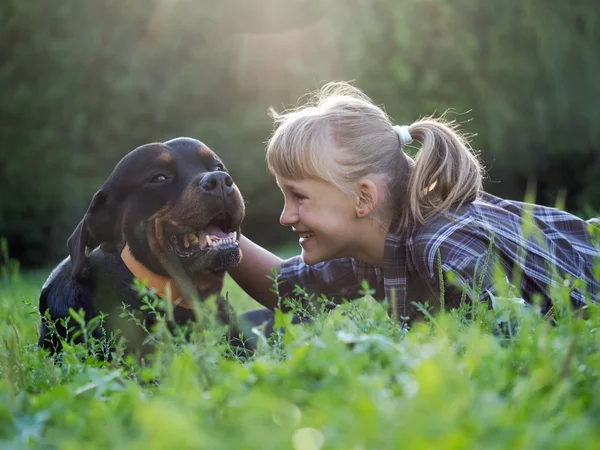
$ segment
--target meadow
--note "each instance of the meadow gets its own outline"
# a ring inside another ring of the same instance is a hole
[[[260,348],[251,357],[230,349],[209,305],[197,310],[202,319],[188,341],[167,331],[163,322],[147,336],[157,345],[155,359],[144,364],[124,354],[117,338],[114,355],[107,345],[84,334],[86,345],[68,346],[58,363],[37,346],[39,291],[52,267],[65,253],[65,241],[86,212],[91,198],[125,154],[144,143],[186,136],[198,138],[219,154],[243,194],[247,206],[243,232],[269,249],[286,244],[291,234],[287,227],[275,226],[281,213],[281,192],[265,167],[265,141],[274,129],[269,107],[281,112],[327,81],[351,80],[388,113],[395,124],[409,125],[422,116],[444,114],[460,123],[486,168],[486,191],[503,198],[521,200],[534,185],[536,204],[557,205],[582,217],[600,216],[600,20],[598,0],[459,1],[429,0],[328,1],[130,0],[42,2],[38,0],[0,1],[0,450],[11,449],[237,449],[356,450],[379,449],[600,449],[600,306],[574,312],[557,292],[554,322],[532,307],[523,309],[509,301],[490,311],[483,303],[435,314],[407,329],[389,319],[385,305],[372,300],[365,285],[365,297],[325,313],[323,298],[308,309],[292,304],[292,313],[277,313],[278,332],[270,338],[255,329]],[[238,313],[260,307],[228,278],[225,292]],[[311,316],[311,324],[291,324],[293,313]],[[23,266],[48,268],[25,271],[7,257],[7,246]],[[156,307],[150,294],[148,308]]]
[[[294,311],[312,316],[312,324],[291,325],[291,313],[277,312],[277,324],[282,330],[268,339],[257,329],[260,347],[252,357],[233,353],[222,337],[222,330],[207,318],[187,342],[160,325],[151,334],[159,346],[154,360],[144,365],[118,351],[109,362],[90,355],[90,351],[99,354],[102,343],[89,340],[87,345],[67,346],[59,365],[36,345],[39,316],[37,312],[38,293],[48,271],[20,272],[16,265],[2,267],[0,289],[0,449],[287,449],[454,449],[467,448],[578,449],[595,447],[600,440],[600,309],[592,305],[582,315],[558,300],[554,326],[533,307],[517,311],[510,305],[493,310],[465,303],[460,309],[437,314],[407,330],[389,319],[384,306],[374,301],[366,288],[364,298],[325,312],[318,306]],[[238,312],[259,307],[228,278],[226,288],[229,299]],[[210,319],[210,308],[201,309]]]

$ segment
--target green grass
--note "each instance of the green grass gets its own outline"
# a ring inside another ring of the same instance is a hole
[[[390,321],[382,306],[366,297],[327,314],[314,313],[313,325],[289,325],[290,315],[279,314],[278,321],[287,331],[260,348],[255,357],[245,360],[229,355],[216,327],[196,332],[188,343],[157,328],[156,337],[161,343],[154,362],[142,368],[132,358],[118,358],[107,364],[88,357],[83,345],[67,349],[61,365],[56,365],[35,345],[38,320],[34,310],[45,271],[11,278],[6,276],[0,284],[0,448],[123,449],[322,449],[519,448],[525,449],[592,448],[600,441],[600,316],[597,306],[589,309],[587,318],[578,318],[567,307],[559,308],[559,326],[551,326],[532,308],[519,312],[518,328],[512,321],[512,340],[498,333],[496,322],[498,313],[479,308],[476,320],[465,319],[469,306],[416,325],[408,332]],[[258,306],[228,280],[226,290],[238,311]]]

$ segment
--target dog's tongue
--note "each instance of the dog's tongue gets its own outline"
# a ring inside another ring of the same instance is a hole
[[[224,238],[228,237],[228,234],[221,230],[221,229],[214,225],[207,225],[209,226],[205,227],[204,231],[211,236],[215,236],[219,238]]]

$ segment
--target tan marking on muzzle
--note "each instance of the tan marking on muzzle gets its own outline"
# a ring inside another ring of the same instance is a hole
[[[213,273],[205,270],[194,279],[190,278],[178,257],[170,252],[166,251],[165,245],[164,226],[163,220],[155,215],[152,220],[154,221],[154,227],[148,227],[147,238],[151,250],[162,266],[169,275],[181,293],[184,299],[202,298],[219,293],[223,286],[223,275]]]
[[[170,204],[162,208],[149,219],[155,223],[147,228],[147,238],[150,249],[177,286],[184,298],[189,299],[196,297],[201,299],[215,294],[219,294],[223,287],[224,273],[214,273],[208,270],[195,274],[193,280],[186,272],[179,258],[173,252],[167,251],[164,230],[164,223],[167,222],[177,227],[177,222],[188,213],[192,212],[196,214],[201,213],[202,205],[193,189],[188,188],[183,194],[181,201],[174,205]],[[199,147],[199,151],[207,151],[207,148]]]
[[[161,264],[166,269],[168,261],[165,250],[163,224],[162,220],[155,216],[150,219],[154,222],[154,226],[147,227],[147,240],[151,251]]]
[[[203,298],[216,294],[219,294],[223,287],[224,281],[224,273],[216,273],[208,271],[203,271],[195,277],[192,281],[194,285],[198,290],[202,299]]]

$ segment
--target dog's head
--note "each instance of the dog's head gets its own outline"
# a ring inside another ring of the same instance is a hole
[[[177,138],[164,143],[147,144],[135,149],[120,161],[102,187],[94,196],[84,217],[68,241],[73,278],[79,277],[89,251],[103,243],[121,245],[127,242],[134,257],[155,272],[179,279],[186,277],[194,281],[208,274],[220,273],[238,264],[241,256],[237,241],[244,214],[244,204],[241,194],[220,158],[200,141],[188,138]]]

